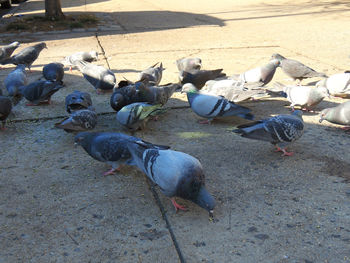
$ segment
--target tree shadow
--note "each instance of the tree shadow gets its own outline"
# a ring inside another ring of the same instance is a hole
[[[60,31],[60,32],[51,31],[43,34],[35,34],[35,32],[30,32],[30,34],[22,34],[22,37],[31,41],[34,39],[49,40],[78,38],[80,37],[98,34],[99,36],[142,32],[147,32],[158,31],[199,26],[217,26],[221,27],[225,25],[223,20],[211,16],[184,12],[160,11],[131,11],[129,12],[113,12],[109,13],[103,12],[64,12],[65,15],[71,15],[94,14],[99,20],[98,26],[87,31],[78,29],[72,34],[69,27],[65,32]],[[27,14],[23,14],[22,18],[33,16],[44,16],[44,9],[40,12]],[[5,24],[16,19],[12,17],[8,18],[2,18]]]

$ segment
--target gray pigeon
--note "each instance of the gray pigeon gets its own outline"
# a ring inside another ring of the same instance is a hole
[[[12,108],[12,104],[10,99],[8,97],[4,96],[0,96],[0,115],[1,127],[0,129],[3,130],[5,129],[5,126],[6,120],[8,116],[11,112]]]
[[[79,131],[91,130],[92,129],[96,126],[97,122],[97,115],[93,107],[89,107],[88,109],[84,109],[75,111],[70,115],[72,116],[67,117],[60,122],[55,124],[55,127],[58,128],[63,129],[68,132]]]
[[[344,72],[346,73],[341,73],[332,75],[325,79],[320,80],[316,85],[316,87],[318,87],[323,86],[327,88],[330,94],[334,96],[345,97],[349,97],[350,95],[350,73],[348,72]]]
[[[70,66],[70,70],[72,70],[72,67],[76,65],[74,64],[79,61],[83,61],[90,62],[97,61],[98,57],[98,52],[96,51],[92,51],[88,52],[82,51],[84,52],[78,52],[73,54],[69,56],[66,56],[63,62],[65,65]]]
[[[19,91],[19,88],[23,86],[27,85],[27,75],[25,71],[25,65],[20,64],[5,78],[4,83],[5,86],[8,92],[8,95],[13,97],[18,96],[20,97],[21,95]]]
[[[45,79],[51,81],[55,82],[56,81],[62,84],[63,84],[64,71],[63,66],[65,66],[61,63],[53,62],[55,63],[50,63],[44,66],[43,69],[43,75]]]
[[[283,86],[283,92],[282,94],[287,98],[290,103],[291,101],[291,107],[294,111],[294,106],[300,106],[303,110],[310,111],[322,101],[325,97],[329,97],[329,94],[327,88],[321,86],[316,88],[309,86],[285,86],[281,83],[277,83],[274,85],[279,86]]]
[[[188,72],[194,70],[200,70],[202,66],[202,62],[200,58],[182,58],[184,59],[180,59],[176,60],[176,64],[179,71],[186,71]]]
[[[57,82],[53,82],[44,80],[38,80],[26,86],[23,86],[19,88],[20,92],[27,100],[31,102],[32,103],[27,104],[27,106],[37,106],[37,105],[45,103],[50,104],[51,100],[51,96],[63,87],[62,85]]]
[[[139,92],[139,96],[142,101],[145,102],[152,104],[160,104],[164,105],[173,94],[176,90],[181,90],[181,86],[182,85],[169,83],[169,84],[164,85],[160,86],[144,85],[140,85],[138,86]]]
[[[110,103],[111,107],[116,111],[118,111],[123,108],[123,107],[132,103],[138,102],[142,102],[142,99],[139,95],[139,91],[138,87],[145,84],[141,83],[143,82],[137,82],[137,83],[124,86],[120,88],[115,89],[112,95],[111,94]]]
[[[245,72],[239,75],[234,75],[233,78],[242,81],[246,83],[258,83],[259,86],[263,86],[269,83],[272,79],[275,73],[276,69],[280,64],[280,60],[274,59],[267,64],[263,66],[252,69]]]
[[[298,61],[292,59],[288,59],[279,54],[276,53],[272,55],[271,59],[276,59],[280,61],[280,65],[279,65],[285,74],[292,78],[294,80],[299,80],[299,82],[303,79],[315,77],[328,77],[323,73],[317,72],[311,68],[305,65]]]
[[[147,121],[151,116],[156,116],[167,111],[163,109],[161,104],[153,105],[145,103],[140,102],[136,102],[125,106],[120,110],[117,113],[116,117],[118,122],[125,127],[135,131],[139,129],[144,129]]]
[[[197,90],[203,87],[207,81],[226,76],[226,74],[221,72],[224,69],[217,69],[215,70],[200,70],[184,71],[180,71],[179,76],[179,78],[181,82],[181,84],[191,83],[196,86]]]
[[[278,151],[282,151],[284,156],[290,156],[294,153],[287,151],[286,147],[293,142],[302,136],[304,128],[304,125],[302,117],[302,111],[296,110],[290,115],[279,115],[247,124],[241,125],[236,128],[239,128],[232,131],[237,133],[244,137],[252,139],[266,141],[270,142],[276,146]]]
[[[176,203],[175,197],[180,197],[189,200],[208,211],[211,217],[213,214],[213,210],[215,206],[215,200],[205,187],[205,177],[201,163],[195,158],[185,153],[177,151],[159,149],[144,143],[141,141],[134,141],[129,143],[128,144],[128,148],[138,168],[145,173],[150,180],[158,186],[163,194],[170,198],[176,210],[186,210],[186,208]]]
[[[72,113],[75,111],[90,108],[88,107],[92,106],[92,102],[91,97],[89,93],[85,92],[77,91],[77,90],[66,96],[65,100],[65,104],[66,110],[68,113]]]
[[[127,146],[128,142],[133,141],[140,141],[140,140],[146,144],[150,144],[136,137],[129,136],[121,133],[105,132],[81,132],[76,135],[74,140],[76,145],[82,146],[87,153],[92,157],[98,161],[105,162],[113,167],[103,175],[110,175],[114,173],[119,170],[119,166],[124,163],[130,165],[134,165],[133,159],[129,151]],[[168,146],[162,146],[158,145],[154,147],[162,149],[168,149]]]
[[[198,115],[207,119],[207,121],[200,123],[209,123],[215,118],[225,118],[233,116],[236,116],[250,120],[251,120],[255,117],[251,114],[250,115],[251,109],[236,104],[228,100],[223,97],[212,95],[200,93],[193,84],[188,83],[183,86],[183,92],[187,92],[187,98],[192,110]]]
[[[156,67],[156,65],[160,62],[157,62],[157,63],[150,67],[146,69],[141,72],[139,77],[139,81],[146,81],[151,84],[154,85],[158,85],[160,82],[162,78],[162,73],[165,68],[164,69],[162,63],[160,63],[159,67]]]
[[[41,43],[25,48],[19,52],[8,59],[4,61],[4,64],[16,64],[14,65],[24,64],[30,71],[30,68],[32,64],[38,57],[41,51],[45,48],[47,48],[46,43],[42,42]]]
[[[116,79],[114,73],[110,70],[102,66],[100,66],[83,61],[77,61],[75,64],[83,75],[86,80],[95,88],[98,94],[102,93],[100,92],[112,91],[116,83]]]
[[[14,51],[14,50],[20,46],[20,43],[16,41],[8,45],[4,46],[0,48],[0,64],[7,64],[2,62],[8,60]]]
[[[350,101],[347,101],[335,107],[323,109],[320,114],[320,118],[319,122],[321,123],[324,119],[332,123],[349,126],[350,124]],[[346,130],[350,130],[350,127],[345,127],[342,129]]]
[[[253,85],[245,83],[242,81],[231,79],[224,79],[222,80],[211,80],[207,81],[204,87],[200,91],[200,93],[208,94],[212,95],[221,96],[228,100],[236,103],[250,99],[256,99],[268,96],[267,92],[263,89],[257,88]]]

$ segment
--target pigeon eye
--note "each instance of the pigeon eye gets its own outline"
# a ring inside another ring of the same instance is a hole
[[[76,100],[76,97],[72,97],[73,100]]]

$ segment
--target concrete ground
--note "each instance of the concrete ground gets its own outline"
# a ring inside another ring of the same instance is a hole
[[[214,221],[209,221],[207,212],[189,202],[177,200],[189,208],[188,212],[175,213],[170,200],[152,187],[142,173],[133,167],[125,167],[115,176],[101,176],[110,167],[87,156],[83,148],[73,148],[73,136],[53,127],[65,114],[64,97],[76,89],[90,92],[95,107],[100,114],[96,131],[124,131],[115,120],[115,114],[109,105],[109,94],[98,96],[77,70],[70,73],[67,69],[65,77],[66,87],[52,97],[53,105],[27,108],[24,101],[15,107],[6,131],[0,133],[0,262],[299,262],[350,262],[350,228],[350,146],[349,135],[340,130],[339,126],[324,122],[319,125],[317,114],[305,112],[306,133],[291,146],[296,155],[282,158],[268,143],[248,140],[235,135],[231,131],[241,120],[203,125],[196,123],[200,119],[188,108],[185,96],[175,93],[166,106],[174,107],[156,122],[150,121],[145,131],[139,131],[135,135],[151,142],[170,145],[173,149],[189,153],[200,160],[205,170],[207,188],[214,195],[217,202]],[[263,1],[259,0],[231,1],[169,1],[161,0],[145,1],[61,0],[64,13],[94,12],[100,19],[99,25],[95,30],[78,32],[10,34],[1,37],[0,45],[16,40],[22,42],[22,48],[44,40],[49,48],[43,51],[33,66],[28,78],[35,81],[41,74],[42,66],[77,51],[99,50],[100,59],[97,63],[111,68],[119,81],[124,77],[135,80],[141,70],[159,61],[165,66],[162,83],[177,82],[176,59],[189,56],[202,57],[204,69],[223,68],[228,75],[241,72],[267,62],[273,52],[299,60],[317,70],[329,75],[349,69],[350,9],[349,1]],[[242,103],[252,109],[256,119],[291,112],[285,99],[274,98],[262,101]],[[13,15],[43,13],[43,1],[30,0],[15,8]],[[342,103],[344,99],[336,98],[322,101],[316,110]],[[273,81],[291,83],[279,68]],[[13,66],[0,70],[0,85]]]

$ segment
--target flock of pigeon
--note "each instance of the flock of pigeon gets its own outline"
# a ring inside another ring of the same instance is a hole
[[[230,118],[234,116],[250,120],[247,124],[240,125],[233,132],[247,138],[266,141],[271,143],[286,156],[293,155],[286,150],[288,145],[302,136],[304,128],[302,110],[310,111],[326,97],[331,95],[345,97],[350,96],[350,72],[336,74],[329,77],[312,69],[298,61],[286,58],[278,54],[273,54],[270,61],[265,65],[228,77],[221,69],[203,70],[201,58],[185,58],[175,61],[179,71],[179,83],[159,84],[164,70],[162,63],[158,63],[142,71],[137,81],[123,80],[117,83],[114,72],[91,62],[97,61],[99,55],[96,51],[76,53],[66,57],[62,63],[54,62],[43,66],[43,78],[28,84],[26,71],[38,57],[41,51],[47,46],[44,42],[23,49],[16,54],[12,55],[19,43],[15,42],[0,48],[0,65],[13,64],[18,66],[4,79],[6,97],[0,88],[0,112],[1,128],[5,130],[5,122],[12,109],[24,97],[28,102],[28,106],[50,103],[51,96],[64,87],[64,65],[69,66],[71,71],[76,67],[88,82],[95,88],[98,94],[113,91],[110,100],[111,107],[117,112],[116,117],[117,121],[133,134],[137,129],[144,129],[149,118],[155,118],[169,109],[164,106],[175,91],[185,92],[191,109],[198,115],[206,119],[200,123],[209,123],[214,119]],[[90,132],[96,126],[98,116],[92,104],[91,94],[81,91],[75,91],[66,97],[65,104],[69,116],[54,126],[69,132],[79,132],[74,139],[75,143],[83,147],[88,154],[97,160],[110,164],[112,168],[103,175],[114,174],[122,164],[135,165],[146,174],[149,179],[160,187],[161,192],[170,198],[176,210],[186,208],[176,203],[175,197],[179,197],[192,201],[212,214],[215,206],[215,200],[205,187],[205,180],[201,163],[195,158],[185,153],[172,150],[168,146],[152,144],[136,137],[114,132]],[[267,96],[284,96],[291,102],[292,114],[280,115],[256,121],[250,109],[236,103],[249,99],[255,100]],[[320,114],[320,122],[324,120],[345,126],[350,124],[350,100],[335,107],[322,110]],[[264,86],[271,81],[278,66],[298,84],[286,86],[276,82],[272,89]],[[301,80],[315,77],[323,78],[314,86],[301,86]],[[300,106],[301,110],[294,110],[294,106]]]

